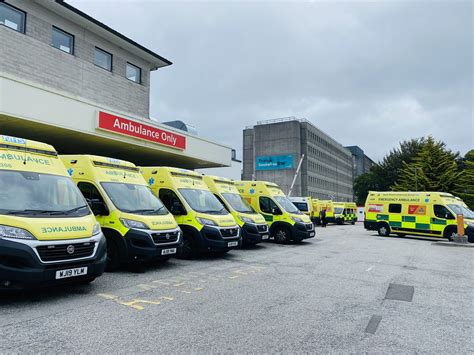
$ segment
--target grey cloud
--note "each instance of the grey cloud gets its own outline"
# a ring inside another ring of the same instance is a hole
[[[153,73],[151,115],[161,120],[182,119],[196,126],[200,134],[241,149],[242,128],[261,120],[287,116],[305,117],[343,144],[361,146],[369,156],[379,159],[402,139],[430,134],[447,142],[450,147],[463,153],[473,147],[473,2],[390,1],[382,2],[178,2],[141,1],[119,2],[98,2],[74,0],[72,4],[171,60],[175,65]]]

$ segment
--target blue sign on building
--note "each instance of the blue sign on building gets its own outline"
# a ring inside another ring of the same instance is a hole
[[[289,169],[293,168],[293,155],[281,155],[277,156],[256,156],[256,170],[272,170],[285,169]]]

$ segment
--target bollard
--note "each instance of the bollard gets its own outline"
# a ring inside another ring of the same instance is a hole
[[[464,215],[460,214],[458,214],[457,217],[457,233],[459,236],[463,236],[465,235],[464,222]]]

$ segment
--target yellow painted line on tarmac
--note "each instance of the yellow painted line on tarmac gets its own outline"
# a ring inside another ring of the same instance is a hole
[[[191,294],[192,292],[184,290],[181,291],[182,293]]]
[[[194,291],[201,291],[205,288],[199,287],[198,288],[194,288]]]
[[[176,287],[180,287],[184,285],[185,283],[186,282],[183,282],[175,284],[172,286]]]
[[[238,275],[234,276],[230,276],[229,279],[235,279],[241,277]]]
[[[99,293],[100,294],[96,294],[100,297],[102,297],[106,299],[111,300],[117,299],[120,297],[111,294]]]

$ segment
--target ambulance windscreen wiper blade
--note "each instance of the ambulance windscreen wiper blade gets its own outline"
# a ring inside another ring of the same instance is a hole
[[[50,210],[42,210],[28,209],[24,209],[26,210],[16,211],[11,211],[7,214],[12,215],[31,215],[44,214],[51,215],[64,214],[64,211]]]

